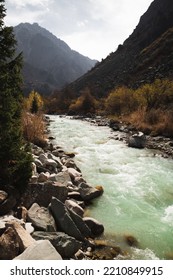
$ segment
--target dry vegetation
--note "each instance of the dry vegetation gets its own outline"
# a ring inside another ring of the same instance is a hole
[[[22,115],[22,126],[24,138],[28,141],[33,143],[42,147],[44,147],[46,142],[46,125],[44,119],[44,117],[42,111],[43,105],[43,101],[40,95],[36,92],[32,91],[29,96],[29,97],[24,100],[24,107]],[[35,113],[33,113],[33,108],[37,109]]]
[[[107,97],[101,98],[95,98],[93,93],[87,88],[83,90],[76,99],[74,92],[69,91],[65,94],[59,93],[51,99],[47,104],[48,112],[57,114],[66,113],[73,115],[87,115],[88,113],[101,115],[116,119],[116,120],[121,119],[121,120],[132,124],[137,128],[148,134],[170,136],[168,137],[173,137],[173,81],[168,79],[157,79],[152,83],[147,83],[136,89],[129,88],[124,86],[114,89]]]

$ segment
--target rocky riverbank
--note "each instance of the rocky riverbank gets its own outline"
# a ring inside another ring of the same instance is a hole
[[[31,180],[28,186],[20,198],[13,188],[7,189],[3,188],[0,192],[0,259],[51,259],[82,258],[87,257],[96,245],[93,239],[102,234],[104,230],[104,226],[93,218],[84,216],[86,205],[96,198],[103,194],[103,187],[99,186],[95,187],[90,186],[83,178],[81,172],[73,160],[74,154],[65,152],[60,148],[49,143],[45,150],[37,146],[32,144],[32,153],[33,159],[32,168],[33,172]]]
[[[88,184],[83,177],[81,171],[75,163],[74,158],[75,156],[73,152],[67,152],[52,142],[53,137],[49,137],[47,144],[44,149],[31,143],[31,150],[33,159],[32,166],[32,177],[29,184],[25,189],[24,193],[21,195],[12,187],[1,187],[0,192],[0,259],[5,260],[20,259],[18,260],[40,259],[112,259],[123,253],[121,249],[117,246],[113,246],[105,241],[103,241],[101,237],[104,231],[104,225],[92,218],[86,216],[85,209],[93,200],[103,194],[104,191],[102,186],[93,187]]]

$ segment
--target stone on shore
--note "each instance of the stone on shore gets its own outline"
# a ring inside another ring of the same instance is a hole
[[[103,193],[103,189],[102,187],[96,188],[95,188],[84,182],[83,182],[79,184],[79,192],[81,196],[81,198],[85,201],[89,201],[98,197],[102,195]]]
[[[20,252],[22,252],[33,243],[36,241],[31,237],[31,236],[19,223],[14,221],[15,222],[10,222],[5,226],[12,228],[14,231],[16,235],[17,240],[19,244]]]
[[[48,181],[49,177],[50,177],[50,173],[49,172],[43,173],[45,172],[41,172],[38,176],[37,182],[38,180],[39,183],[43,183],[47,181]]]
[[[63,171],[61,172],[60,172],[56,174],[52,174],[50,175],[49,180],[58,182],[59,183],[67,187],[69,183],[70,181],[71,183],[71,179],[69,174],[68,171]]]
[[[62,258],[50,242],[51,241],[45,240],[38,240],[40,241],[36,241],[30,246],[21,254],[15,258],[13,259],[18,260],[62,260]]]
[[[68,211],[69,211],[70,216],[77,227],[80,231],[84,237],[89,238],[87,237],[92,237],[92,234],[90,229],[87,225],[83,220],[82,217],[75,213],[74,211],[69,209]]]
[[[70,216],[70,215],[67,209],[63,203],[61,201],[54,197],[52,197],[51,203],[50,207],[56,223],[58,229],[71,236],[77,239],[78,240],[84,240],[84,238],[79,230]]]
[[[21,201],[22,205],[26,207],[27,209],[31,207],[33,203],[37,203],[41,206],[46,207],[50,204],[52,197],[55,197],[64,202],[67,199],[68,191],[67,187],[57,182],[53,182],[47,181],[49,182],[33,184],[29,184],[25,191],[25,192],[21,198]]]
[[[73,180],[77,177],[81,177],[82,175],[80,172],[75,169],[70,167],[69,169],[68,167],[68,172],[72,180]]]
[[[19,244],[17,239],[15,230],[13,228],[9,227],[10,228],[7,228],[5,232],[0,236],[0,260],[11,260],[16,257],[19,253]]]
[[[102,234],[104,232],[104,228],[103,224],[102,224],[95,219],[90,217],[84,217],[83,219],[86,224],[90,229],[92,233],[94,236],[98,236]]]
[[[69,199],[65,201],[65,205],[67,208],[68,209],[72,210],[77,214],[82,217],[83,217],[84,213],[84,209],[75,202],[75,201]]]
[[[141,149],[139,148],[145,148],[146,144],[146,136],[143,134],[145,133],[139,132],[129,137],[128,144],[129,147],[137,148]]]
[[[48,231],[53,232],[51,231],[56,231],[56,227],[54,219],[51,214],[49,210],[48,209],[44,207],[40,207],[37,203],[34,203],[28,211],[27,217],[27,221],[31,222],[35,229],[37,230]]]
[[[81,248],[82,245],[83,244],[74,238],[62,232],[45,232],[37,231],[33,233],[33,238],[36,240],[49,240],[54,247],[55,247],[58,252],[62,257],[63,258],[69,258],[74,256],[77,251]]]

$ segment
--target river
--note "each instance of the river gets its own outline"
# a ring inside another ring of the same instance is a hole
[[[102,185],[104,188],[104,194],[93,202],[89,207],[88,214],[103,223],[105,227],[104,237],[113,243],[120,245],[127,254],[125,258],[132,259],[166,259],[173,258],[173,160],[160,157],[154,155],[153,151],[145,149],[141,150],[127,147],[125,143],[113,139],[113,133],[109,127],[99,127],[80,120],[75,120],[68,118],[61,118],[58,116],[49,116],[53,121],[50,125],[51,134],[56,138],[56,143],[67,151],[72,151],[76,153],[75,161],[81,170],[84,178],[93,186]],[[131,248],[126,245],[124,236],[131,235],[135,237],[139,243],[138,248]]]

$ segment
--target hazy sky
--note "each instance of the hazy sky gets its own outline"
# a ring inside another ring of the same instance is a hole
[[[6,0],[7,15],[5,21],[6,25],[10,25],[14,26],[22,22],[36,22],[47,29],[59,38],[63,40],[73,49],[88,57],[100,60],[105,57],[111,52],[116,50],[118,45],[123,43],[126,38],[131,34],[138,23],[141,15],[146,11],[153,0]]]

